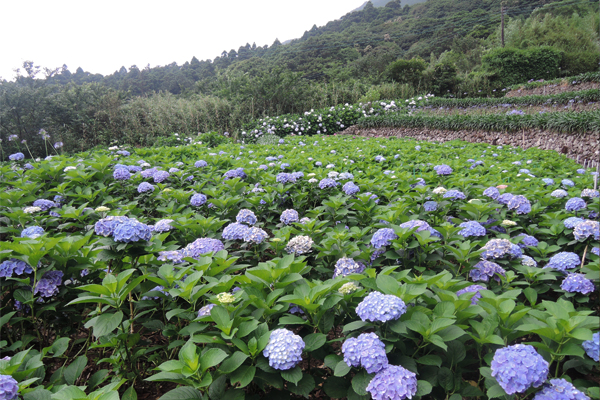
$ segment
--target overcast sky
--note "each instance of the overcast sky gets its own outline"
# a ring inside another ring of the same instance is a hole
[[[228,51],[253,42],[258,46],[271,45],[277,37],[281,42],[299,37],[314,24],[321,26],[344,15],[362,4],[365,0],[186,0],[155,1],[121,0],[1,0],[0,13],[3,17],[0,26],[0,77],[11,81],[15,75],[13,70],[22,66],[23,61],[30,60],[42,67],[55,68],[66,64],[72,73],[79,67],[92,73],[111,74],[122,66],[128,68],[134,64],[139,67],[165,65],[175,62],[181,65],[195,56],[200,60],[213,59],[224,50]]]

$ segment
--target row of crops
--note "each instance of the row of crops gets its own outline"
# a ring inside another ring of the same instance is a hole
[[[45,400],[144,398],[179,399],[343,398],[352,399],[598,399],[600,233],[598,219],[600,200],[595,174],[552,152],[457,142],[442,144],[396,139],[372,139],[319,136],[286,138],[273,145],[224,144],[212,149],[198,143],[169,148],[100,150],[71,156],[60,155],[35,162],[18,158],[0,166],[0,399]]]
[[[511,90],[526,89],[532,89],[544,86],[557,85],[567,85],[574,86],[578,85],[582,83],[591,82],[600,82],[600,72],[587,72],[589,73],[584,73],[574,76],[567,77],[550,80],[533,80],[523,84],[517,84],[510,87]]]

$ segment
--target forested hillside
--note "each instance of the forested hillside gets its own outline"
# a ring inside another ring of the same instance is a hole
[[[501,0],[431,0],[410,6],[399,0],[392,0],[379,8],[368,2],[363,9],[349,13],[320,27],[314,26],[301,37],[283,45],[277,40],[270,46],[245,45],[228,50],[211,60],[193,59],[183,65],[173,64],[155,67],[124,66],[110,75],[91,74],[78,68],[73,72],[65,66],[54,70],[37,68],[34,62],[26,63],[15,81],[0,81],[0,135],[5,144],[10,134],[31,139],[41,128],[81,149],[106,142],[118,131],[143,131],[151,119],[160,116],[161,130],[152,135],[169,134],[180,128],[187,134],[200,131],[233,131],[248,121],[268,115],[298,113],[315,108],[362,101],[411,97],[415,94],[429,92],[441,96],[479,96],[498,95],[503,87],[528,79],[548,79],[597,70],[600,55],[598,1],[580,0],[509,0],[504,2],[505,14],[504,47],[501,38]],[[184,127],[170,120],[184,116],[192,121]]]

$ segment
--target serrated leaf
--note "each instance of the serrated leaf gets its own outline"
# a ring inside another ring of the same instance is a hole
[[[66,382],[70,385],[74,385],[75,383],[81,375],[83,371],[87,364],[88,360],[86,356],[79,356],[69,365],[64,369],[64,377]]]
[[[236,352],[223,361],[223,362],[219,368],[219,371],[228,374],[236,370],[240,366],[242,365],[244,361],[249,357],[245,354],[237,350]]]
[[[358,373],[352,378],[352,387],[357,394],[362,395],[367,395],[368,393],[366,390],[367,386],[375,375],[373,374],[369,374],[363,370]]]
[[[166,393],[158,399],[160,400],[202,400],[203,396],[201,392],[191,387],[187,386],[182,386],[184,387],[179,387],[172,390]]]
[[[307,335],[304,339],[303,339],[305,343],[305,351],[309,351],[308,352],[316,350],[320,348],[326,343],[327,337],[325,334],[319,333],[315,333]]]
[[[213,348],[208,350],[202,355],[200,359],[202,371],[206,371],[209,368],[214,366],[218,364],[222,361],[227,357],[227,353],[220,349],[216,348]]]
[[[302,371],[299,366],[297,366],[291,369],[281,371],[281,375],[283,379],[294,384],[297,384],[302,378]]]
[[[417,383],[417,389],[416,396],[424,396],[432,392],[432,385],[427,381],[423,380],[418,380]]]
[[[334,372],[334,376],[341,377],[347,375],[349,371],[350,373],[351,368],[352,367],[348,366],[342,359],[336,366]]]

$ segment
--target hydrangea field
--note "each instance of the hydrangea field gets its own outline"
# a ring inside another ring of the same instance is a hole
[[[599,359],[600,203],[596,173],[554,152],[458,142],[442,144],[407,140],[315,135],[278,138],[271,144],[226,143],[214,148],[192,142],[184,146],[145,149],[117,148],[50,157],[36,162],[18,157],[0,165],[0,400],[109,400],[146,398],[219,400],[308,398],[369,399],[600,399]]]

